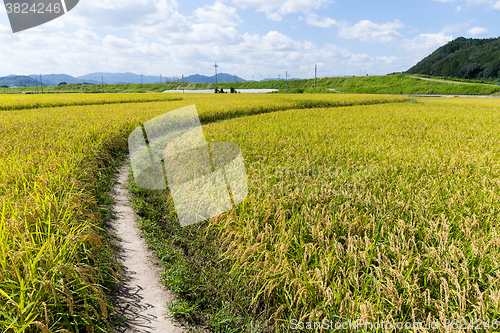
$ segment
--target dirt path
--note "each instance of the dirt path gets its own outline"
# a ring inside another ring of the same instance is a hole
[[[160,271],[153,254],[147,247],[136,224],[136,214],[130,206],[128,193],[125,187],[129,173],[129,166],[126,164],[120,168],[117,182],[113,188],[113,196],[115,200],[114,211],[117,217],[109,224],[108,231],[118,236],[120,249],[117,253],[118,260],[123,264],[123,272],[127,279],[116,296],[118,313],[127,319],[126,327],[116,328],[117,332],[122,333],[150,332],[179,333],[187,331],[178,324],[173,323],[170,319],[166,319],[168,312],[166,305],[174,299],[173,295],[160,283]]]
[[[477,83],[463,82],[451,81],[438,79],[426,78],[414,76],[409,76],[412,78],[424,80],[431,81],[448,83],[452,84],[456,84],[475,85],[490,85],[492,84]]]

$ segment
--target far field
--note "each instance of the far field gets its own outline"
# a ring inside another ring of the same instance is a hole
[[[500,92],[499,82],[464,80],[459,81],[471,83],[467,85],[419,80],[412,75],[394,74],[395,75],[355,77],[332,77],[318,78],[315,87],[313,79],[286,80],[266,81],[255,81],[218,83],[217,87],[229,92],[231,87],[239,89],[277,89],[282,93],[331,93],[327,88],[333,88],[339,91],[347,93],[408,94],[443,94],[466,95],[488,95]],[[161,92],[166,90],[185,89],[199,90],[216,88],[216,84],[188,83],[140,84],[120,84],[104,85],[104,92]],[[98,85],[69,84],[64,86],[44,87],[44,92],[77,92],[98,93],[102,92],[102,87]],[[37,92],[36,87],[26,87],[24,88],[16,88],[0,89],[0,93],[5,92],[13,93],[24,91]],[[420,77],[433,78],[423,75]],[[435,78],[440,79],[451,80],[444,78]]]

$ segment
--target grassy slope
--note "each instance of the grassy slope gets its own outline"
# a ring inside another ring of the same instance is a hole
[[[465,85],[426,81],[412,78],[408,75],[398,74],[394,75],[359,77],[343,77],[321,78],[317,79],[316,89],[314,89],[314,79],[291,80],[287,82],[283,80],[277,81],[267,81],[245,82],[236,83],[237,89],[277,89],[285,93],[286,85],[289,92],[328,92],[325,88],[334,88],[342,92],[357,93],[411,94],[449,94],[472,95],[488,95],[500,91],[500,87],[494,83],[489,84]],[[143,92],[161,92],[167,90],[182,89],[182,83],[165,83],[167,84],[121,85],[104,85],[105,92],[122,92],[126,91]],[[45,87],[44,91],[64,91],[101,92],[101,86],[95,85],[86,86],[76,85],[68,85],[63,87]],[[186,89],[215,89],[215,84],[200,84],[186,84]],[[235,84],[230,82],[228,83],[219,83],[218,87],[229,91]],[[19,87],[6,90],[11,92],[20,91]],[[22,88],[26,90],[33,90],[33,88]]]
[[[181,228],[176,223],[171,200],[166,194],[141,190],[132,185],[136,206],[141,216],[141,225],[149,242],[166,265],[164,280],[181,299],[171,308],[176,315],[196,323],[203,323],[214,331],[243,332],[256,328],[276,332],[283,320],[286,332],[290,318],[309,320],[333,319],[329,314],[352,319],[363,318],[375,321],[421,321],[460,318],[498,320],[500,311],[498,295],[500,291],[500,242],[497,222],[500,217],[499,157],[498,104],[496,100],[450,99],[419,99],[420,103],[389,104],[328,109],[294,110],[234,119],[205,126],[204,131],[208,140],[233,142],[242,148],[249,179],[249,197],[235,209],[207,222]]]

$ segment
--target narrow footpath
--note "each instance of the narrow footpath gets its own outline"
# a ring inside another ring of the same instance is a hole
[[[114,186],[112,192],[115,202],[113,209],[117,217],[108,225],[108,231],[117,236],[119,248],[116,253],[118,259],[123,265],[123,273],[127,280],[122,284],[121,288],[116,294],[118,314],[127,319],[123,327],[115,328],[118,333],[160,332],[169,333],[182,333],[187,330],[179,324],[172,322],[168,317],[169,313],[166,307],[175,297],[159,282],[161,271],[158,263],[151,250],[147,246],[136,224],[136,214],[130,206],[129,195],[125,187],[129,173],[129,165],[127,163],[120,168],[117,182]]]

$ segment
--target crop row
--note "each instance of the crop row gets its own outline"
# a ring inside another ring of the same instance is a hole
[[[421,322],[453,320],[499,320],[500,308],[500,182],[500,141],[497,100],[482,101],[479,106],[472,100],[439,101],[417,104],[386,104],[337,109],[296,110],[245,118],[207,126],[206,132],[211,141],[230,141],[242,146],[249,172],[250,196],[235,211],[212,221],[221,234],[224,256],[235,261],[231,274],[248,276],[260,294],[255,295],[270,311],[270,317],[289,326],[290,320],[309,321],[340,318],[363,319],[375,322]]]
[[[127,145],[127,136],[134,127],[151,118],[186,105],[196,104],[203,122],[208,122],[248,113],[262,113],[285,108],[288,104],[306,107],[322,105],[338,105],[402,101],[406,98],[394,96],[328,96],[306,99],[298,97],[290,101],[278,95],[266,96],[193,95],[180,101],[79,106],[70,106],[0,113],[0,266],[0,327],[9,332],[41,330],[45,332],[91,330],[109,331],[109,304],[106,300],[105,290],[113,289],[119,279],[119,269],[114,262],[112,253],[100,231],[108,212],[100,206],[107,200],[103,194],[107,185],[106,177]],[[36,96],[45,103],[53,96]],[[78,101],[89,96],[69,95]]]
[[[0,95],[0,110],[17,110],[50,107],[81,105],[115,104],[124,103],[133,103],[159,101],[180,100],[180,96],[176,96],[161,94],[143,94],[139,93],[127,94],[107,94],[27,94],[5,95]]]
[[[181,228],[176,226],[175,213],[167,208],[173,206],[168,193],[161,195],[133,187],[144,233],[165,263],[164,279],[180,298],[171,308],[174,314],[196,323],[202,322],[214,331],[290,331],[294,322],[343,322],[360,319],[371,322],[440,323],[439,330],[444,331],[446,323],[496,322],[498,329],[500,310],[500,166],[499,101],[495,99],[418,99],[419,103],[385,104],[339,108],[294,110],[237,118],[203,126],[207,140],[233,142],[241,147],[249,180],[249,196],[233,210],[212,219],[207,223]]]

